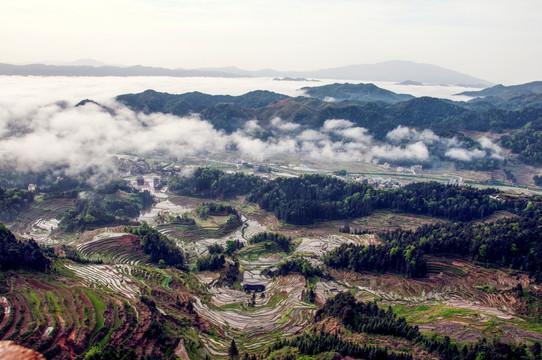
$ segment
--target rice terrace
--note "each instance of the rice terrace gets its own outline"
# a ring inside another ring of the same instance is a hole
[[[540,37],[524,52],[516,49],[540,31],[541,5],[532,0],[512,4],[442,3],[318,2],[312,7],[296,2],[232,2],[140,1],[123,4],[97,2],[75,11],[69,3],[40,6],[21,0],[0,11],[7,51],[15,38],[20,47],[41,40],[25,54],[50,59],[78,49],[82,54],[107,44],[109,64],[86,59],[75,62],[0,64],[0,359],[99,360],[221,360],[542,360],[542,81],[515,81],[540,75]],[[500,84],[433,65],[400,60],[330,68],[332,62],[393,55],[398,48],[416,58],[446,54],[442,62],[493,73],[496,80],[511,77],[516,85]],[[287,67],[295,60],[324,70],[279,71],[252,63],[246,71],[228,62],[260,58]],[[130,63],[136,56],[161,57],[153,66],[119,66],[112,63]],[[474,38],[473,50],[452,56]],[[60,48],[52,49],[56,33],[65,40]],[[439,14],[422,29],[413,24]],[[233,46],[232,39],[242,37],[245,47]],[[130,36],[113,36],[112,25]],[[509,64],[530,70],[527,77]],[[493,33],[479,26],[493,24]],[[21,31],[39,23],[34,32]],[[395,27],[392,34],[379,24]],[[193,70],[182,67],[194,60]],[[390,47],[390,38],[402,41]],[[58,28],[65,21],[74,26]]]

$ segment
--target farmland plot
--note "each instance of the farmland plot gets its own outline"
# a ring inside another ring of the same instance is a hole
[[[345,236],[337,235],[331,235],[324,238],[302,238],[302,241],[295,251],[295,254],[312,254],[319,257],[344,243],[356,243],[352,239]]]
[[[405,316],[410,323],[418,325],[422,331],[436,331],[464,340],[475,340],[481,338],[483,333],[492,335],[496,331],[513,337],[530,331],[527,322],[517,313],[518,299],[512,295],[513,291],[519,284],[526,290],[537,291],[538,285],[525,274],[506,269],[490,269],[458,259],[454,260],[430,257],[428,263],[428,278],[410,279],[388,274],[373,274],[367,273],[359,274],[341,271],[333,272],[335,279],[347,288],[357,289],[357,297],[363,300],[378,299],[380,304],[393,306],[400,316]],[[542,338],[541,334],[531,331],[527,337],[534,338]],[[316,290],[320,297],[319,285]]]
[[[265,232],[267,230],[266,226],[261,224],[255,220],[251,220],[242,215],[241,219],[243,223],[242,227],[236,231],[221,238],[216,239],[212,238],[203,239],[195,242],[193,246],[186,250],[192,250],[199,256],[203,256],[207,254],[207,246],[214,244],[221,245],[225,247],[226,241],[231,240],[238,240],[243,243],[247,245],[248,240],[254,235],[261,232]]]
[[[87,259],[97,260],[98,259],[103,261],[117,264],[144,265],[148,265],[148,257],[143,252],[140,247],[140,242],[139,238],[133,235],[124,233],[104,232],[96,235],[92,240],[77,245],[76,248],[83,257]]]
[[[65,265],[78,276],[84,279],[90,286],[95,287],[105,286],[115,292],[123,295],[131,299],[136,299],[141,295],[138,287],[131,277],[132,268],[128,265],[70,265]]]
[[[51,235],[54,230],[57,229],[60,222],[58,219],[48,219],[40,218],[30,225],[26,232],[22,236],[28,239],[32,238],[40,244],[45,245],[55,245],[61,242],[60,240]]]
[[[193,210],[193,208],[185,206],[175,204],[169,200],[170,199],[165,198],[154,204],[151,209],[143,213],[139,216],[138,221],[142,222],[146,222],[151,225],[156,225],[157,223],[155,217],[160,213],[164,215],[166,214],[173,215],[181,215],[186,212],[189,212]]]
[[[256,302],[254,307],[246,306],[227,307],[223,310],[219,309],[214,309],[197,298],[195,299],[194,306],[197,312],[206,319],[227,329],[238,336],[246,336],[247,340],[243,342],[244,349],[258,349],[275,341],[274,333],[284,334],[294,333],[309,324],[315,314],[315,306],[303,301],[303,294],[305,287],[305,279],[299,275],[290,275],[285,277],[279,277],[268,284],[262,298],[260,293],[256,293]],[[203,340],[205,348],[212,354],[217,355],[227,354],[228,343],[207,338]],[[211,290],[215,294],[211,303],[215,304],[228,302],[227,297],[223,296],[224,291]],[[232,299],[235,301],[228,304],[238,304],[238,299]],[[229,295],[234,296],[233,291]],[[220,292],[221,296],[217,296]]]

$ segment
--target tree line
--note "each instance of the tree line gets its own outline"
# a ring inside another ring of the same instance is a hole
[[[4,271],[12,269],[27,269],[39,271],[46,271],[50,269],[51,263],[37,243],[32,239],[20,241],[16,239],[14,235],[7,228],[4,224],[0,222],[0,270]]]
[[[67,231],[82,231],[98,227],[119,223],[125,223],[131,219],[139,216],[140,211],[152,205],[154,201],[152,196],[148,190],[140,191],[132,187],[124,180],[116,179],[97,187],[95,191],[90,192],[86,192],[84,197],[78,198],[75,202],[75,208],[67,211],[61,220],[59,226]]]
[[[17,189],[13,188],[7,189],[0,186],[0,221],[4,221],[8,222],[14,220],[18,214],[29,206],[34,200],[34,195],[32,192],[22,189]]]
[[[491,223],[478,224],[462,223],[424,225],[415,231],[399,230],[383,233],[379,236],[385,241],[385,248],[393,245],[400,247],[413,246],[421,252],[426,254],[443,255],[451,254],[468,257],[474,261],[511,268],[527,272],[539,282],[542,281],[542,230],[542,218],[517,217],[499,220]]]
[[[505,207],[505,203],[489,196],[498,192],[493,189],[480,190],[469,187],[460,187],[432,182],[414,183],[395,190],[379,190],[368,184],[347,182],[333,177],[317,175],[304,175],[297,178],[278,178],[252,190],[247,196],[247,201],[256,202],[264,210],[272,211],[278,219],[298,225],[309,224],[319,220],[332,220],[353,218],[366,216],[378,209],[388,209],[445,218],[456,221],[466,221],[485,217]]]
[[[150,255],[150,261],[156,264],[163,264],[181,269],[185,269],[186,262],[184,254],[175,243],[175,242],[160,233],[155,229],[151,227],[145,222],[141,226],[131,229],[131,233],[140,237],[141,241],[141,246],[144,252]]]
[[[249,240],[250,244],[264,243],[265,247],[270,249],[276,247],[287,253],[289,253],[292,248],[292,239],[283,235],[279,233],[269,232],[264,232],[253,235]]]
[[[518,155],[519,160],[530,165],[536,165],[542,163],[542,121],[529,122],[521,128],[504,135],[500,140],[501,146],[511,149],[512,152]]]
[[[423,277],[427,274],[426,254],[443,255],[466,256],[477,262],[511,268],[527,272],[539,282],[542,280],[542,218],[515,217],[499,220],[491,223],[475,224],[464,222],[442,224],[429,224],[421,226],[416,231],[399,229],[380,233],[379,237],[384,241],[380,246],[366,246],[351,244],[342,244],[324,256],[324,264],[337,269],[345,269],[358,272],[366,271],[375,272],[392,272],[412,277]]]
[[[358,272],[364,271],[381,273],[390,272],[401,274],[410,277],[424,277],[427,272],[427,263],[424,257],[424,252],[419,248],[413,245],[393,244],[384,243],[378,246],[372,245],[367,246],[352,244],[343,244],[324,255],[324,263],[331,268],[348,270]]]
[[[253,175],[245,175],[241,173],[229,174],[216,169],[198,168],[191,177],[183,178],[175,177],[171,179],[170,184],[175,192],[185,195],[207,198],[224,198],[229,196],[246,195],[246,200],[258,204],[260,208],[274,213],[277,219],[293,224],[301,225],[310,224],[318,221],[348,219],[366,216],[379,209],[388,209],[394,211],[421,214],[444,218],[454,221],[467,221],[484,218],[499,210],[507,210],[522,216],[542,216],[542,197],[514,197],[504,196],[495,189],[478,189],[467,186],[446,185],[435,182],[423,182],[413,183],[394,190],[378,190],[368,183],[349,182],[334,177],[314,174],[301,176],[296,178],[279,178],[269,181],[265,181]]]
[[[328,299],[322,309],[318,310],[315,316],[316,322],[328,316],[336,318],[350,331],[402,337],[445,360],[482,360],[505,359],[516,359],[533,360],[540,359],[540,344],[536,343],[531,347],[529,353],[526,346],[506,343],[496,340],[489,342],[484,339],[474,343],[461,345],[455,343],[447,336],[421,334],[417,326],[408,325],[404,318],[398,318],[390,307],[386,310],[379,308],[376,302],[359,303],[350,293],[340,293],[333,297]]]
[[[341,338],[336,334],[316,333],[308,334],[306,333],[289,340],[281,340],[276,342],[273,346],[269,347],[268,354],[271,355],[272,351],[276,351],[288,347],[296,348],[298,353],[311,356],[329,352],[339,353],[342,357],[353,357],[357,359],[378,360],[409,360],[413,359],[412,355],[404,353],[392,352],[385,348],[380,348],[376,346],[367,346],[369,345],[360,346],[350,341],[345,340]],[[286,359],[296,359],[296,355],[292,355],[292,357]]]
[[[205,198],[226,198],[234,196],[247,194],[253,188],[258,186],[262,183],[261,179],[255,176],[246,175],[240,172],[232,174],[229,174],[217,169],[207,168],[198,168],[191,176],[187,177],[175,176],[170,178],[168,182],[168,188],[172,191],[182,195]]]

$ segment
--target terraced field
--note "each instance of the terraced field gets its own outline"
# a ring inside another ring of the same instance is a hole
[[[151,209],[142,214],[138,219],[138,221],[142,222],[144,221],[148,223],[153,226],[158,224],[156,218],[159,214],[163,216],[170,215],[182,215],[183,213],[192,211],[193,207],[186,206],[182,205],[178,205],[167,199],[160,199],[160,201],[154,204]]]
[[[36,202],[33,203],[29,209],[19,214],[18,218],[10,227],[11,231],[25,238],[33,238],[39,243],[46,245],[54,245],[63,242],[65,239],[64,235],[55,231],[61,218],[65,212],[74,207],[74,200],[61,198],[57,199],[52,199],[42,200],[38,198]]]
[[[8,339],[41,352],[48,358],[70,359],[82,354],[91,347],[100,344],[104,344],[113,339],[123,339],[124,343],[133,345],[146,342],[142,335],[149,322],[150,315],[144,308],[135,306],[129,301],[110,293],[97,289],[90,289],[70,281],[64,282],[45,275],[34,274],[30,276],[15,274],[9,277],[9,284],[12,290],[0,298],[4,309],[4,315],[0,324],[0,339],[4,340]]]
[[[349,272],[333,272],[334,277],[345,287],[356,289],[358,298],[367,300],[378,299],[381,304],[390,305],[395,308],[399,315],[405,316],[410,323],[419,325],[422,331],[436,331],[456,337],[463,340],[475,340],[484,336],[502,335],[515,337],[514,332],[521,332],[525,337],[542,340],[541,326],[534,332],[532,323],[516,312],[517,299],[512,292],[520,283],[525,290],[537,291],[538,287],[526,274],[507,270],[489,269],[458,259],[429,258],[429,278],[419,279],[409,279],[387,274],[357,274]]]
[[[158,227],[162,233],[175,237],[178,239],[183,240],[179,244],[181,248],[195,257],[205,256],[207,253],[207,246],[214,244],[218,244],[225,247],[227,240],[238,240],[246,245],[251,236],[267,230],[267,228],[263,225],[254,220],[249,219],[241,215],[241,219],[244,224],[235,231],[224,236],[214,237],[210,236],[209,228],[200,228],[188,238],[184,237],[178,238],[170,231],[171,225],[167,227]],[[218,229],[214,227],[212,231]]]
[[[230,335],[236,339],[243,339],[239,342],[243,349],[252,351],[260,350],[266,345],[274,342],[277,335],[285,335],[294,333],[302,329],[312,321],[316,309],[314,305],[303,301],[303,294],[305,287],[305,281],[301,275],[292,275],[284,277],[279,277],[274,281],[270,282],[263,293],[256,293],[256,299],[254,307],[249,304],[250,294],[238,298],[238,292],[229,290],[213,290],[213,297],[210,305],[202,302],[196,298],[194,304],[195,309],[200,315],[208,320],[225,328]],[[210,338],[203,339],[204,348],[211,354],[217,356],[227,356],[227,350],[229,346],[229,340],[221,341]]]
[[[131,299],[139,298],[140,292],[138,287],[131,277],[132,268],[128,265],[68,265],[65,266],[74,272],[78,276],[84,279],[89,286],[95,288],[106,287],[117,293],[121,294]]]
[[[300,274],[268,278],[262,272],[290,256],[305,256],[312,263],[322,266],[320,257],[342,243],[379,244],[379,239],[373,234],[355,235],[337,233],[344,222],[327,222],[304,227],[282,224],[252,205],[244,205],[248,211],[241,227],[225,236],[217,236],[222,221],[220,217],[199,221],[196,227],[172,224],[156,226],[163,233],[176,238],[178,244],[194,259],[207,254],[207,245],[225,244],[227,240],[238,239],[244,243],[256,233],[273,229],[293,238],[297,248],[292,254],[272,253],[261,244],[248,245],[237,253],[243,275],[241,284],[264,284],[266,291],[254,295],[240,290],[239,281],[232,287],[217,286],[218,272],[188,273],[170,269],[152,267],[139,245],[139,239],[117,227],[98,229],[67,237],[55,228],[59,214],[74,204],[69,200],[59,203],[39,200],[14,228],[44,244],[73,246],[83,259],[96,263],[85,264],[56,260],[53,274],[8,273],[7,291],[0,294],[0,339],[10,339],[43,352],[48,358],[67,359],[82,357],[89,349],[109,344],[134,349],[138,355],[150,355],[153,351],[175,353],[192,358],[226,358],[231,339],[235,339],[241,352],[261,352],[276,339],[300,332],[311,324],[317,307],[341,291],[354,291],[359,299],[377,299],[381,305],[390,305],[411,324],[417,324],[422,331],[434,331],[468,341],[492,336],[542,340],[542,328],[519,313],[519,301],[512,291],[519,283],[527,291],[539,290],[536,284],[524,274],[507,270],[489,269],[458,259],[429,258],[429,278],[410,279],[388,274],[361,274],[331,271],[334,279],[311,279],[316,291],[315,304],[306,302],[307,282]],[[349,223],[350,227],[368,230],[411,228],[441,220],[382,211]],[[142,220],[154,221],[157,214],[180,214],[196,203],[194,199],[170,199],[166,192],[155,192],[162,200]],[[169,342],[164,348],[148,335],[159,325]],[[510,216],[504,212],[496,217]]]
[[[344,243],[354,243],[367,245],[380,243],[379,242],[375,235],[370,234],[360,235],[341,234],[339,235],[332,235],[322,238],[303,238],[300,244],[296,249],[294,254],[313,256],[317,256],[319,257]]]
[[[90,260],[100,260],[107,263],[137,265],[145,265],[149,264],[147,255],[141,250],[139,238],[133,235],[125,233],[119,233],[105,232],[96,235],[90,240],[84,242],[77,245],[76,248],[83,258]]]
[[[80,265],[72,264],[65,267],[57,261],[53,274],[6,273],[8,290],[0,296],[0,340],[12,340],[19,344],[41,351],[48,359],[70,359],[81,358],[93,347],[101,348],[107,344],[117,349],[121,348],[133,350],[136,356],[149,355],[154,352],[156,357],[162,357],[165,352],[189,352],[192,358],[203,349],[197,346],[200,334],[205,332],[224,335],[220,328],[214,329],[212,324],[201,318],[197,318],[196,314],[188,305],[191,301],[187,289],[191,288],[191,294],[201,294],[194,276],[176,271],[125,265]],[[142,294],[152,298],[156,305],[149,305],[139,299]],[[157,342],[156,327],[158,323],[161,330],[161,340]],[[199,353],[198,358],[205,357]]]

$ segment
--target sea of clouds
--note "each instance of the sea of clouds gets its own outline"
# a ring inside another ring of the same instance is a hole
[[[127,153],[142,155],[162,154],[178,158],[223,152],[226,147],[236,147],[241,158],[258,160],[285,155],[298,155],[316,160],[325,159],[340,161],[369,161],[375,158],[389,161],[426,162],[432,159],[431,149],[436,145],[443,148],[448,159],[468,161],[486,157],[501,158],[499,147],[486,138],[479,139],[482,149],[469,150],[456,138],[441,138],[429,130],[420,131],[400,126],[387,134],[386,141],[376,142],[365,128],[355,126],[352,122],[342,119],[328,119],[319,130],[306,129],[278,118],[272,120],[268,130],[272,134],[263,140],[253,135],[263,130],[256,120],[247,122],[243,128],[232,134],[227,134],[214,128],[196,114],[184,118],[160,113],[148,114],[137,113],[116,102],[115,96],[127,93],[138,93],[148,89],[172,93],[199,91],[211,94],[224,94],[239,95],[258,89],[270,90],[292,96],[302,95],[301,87],[321,85],[325,83],[276,81],[269,79],[242,78],[238,79],[203,78],[133,77],[126,78],[114,77],[97,78],[0,76],[0,165],[8,165],[23,171],[63,166],[69,172],[77,173],[91,167],[108,171],[111,155]],[[441,97],[465,90],[461,88],[416,86],[417,95],[432,95],[428,93],[419,94],[422,90]],[[108,109],[89,102],[82,106],[74,106],[83,99],[93,99]],[[387,84],[398,92],[407,92],[412,86],[397,89],[398,85]]]

